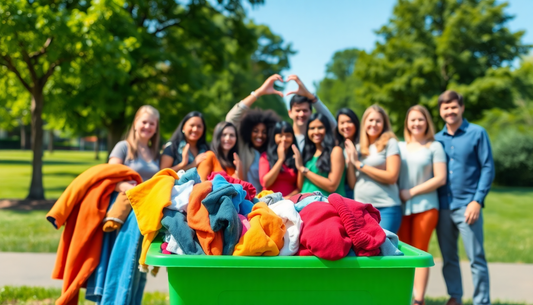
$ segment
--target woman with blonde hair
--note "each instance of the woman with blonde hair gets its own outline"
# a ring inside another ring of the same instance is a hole
[[[398,233],[400,240],[424,251],[428,251],[429,242],[433,231],[436,227],[438,220],[438,213],[439,203],[436,189],[445,184],[447,176],[446,157],[443,147],[438,141],[434,141],[435,130],[428,110],[420,105],[414,105],[407,112],[404,125],[404,134],[405,142],[400,142],[399,146],[401,154],[401,167],[399,180],[400,196],[403,202],[404,214],[400,228]],[[429,273],[429,268],[417,268],[415,272],[414,285],[414,304],[424,304],[424,299]]]
[[[364,203],[370,203],[380,211],[381,217],[380,225],[385,229],[395,233],[399,229],[402,217],[401,203],[397,183],[401,163],[397,139],[391,128],[390,120],[384,109],[377,105],[371,105],[362,115],[359,144],[355,147],[352,141],[346,140],[345,145],[346,154],[357,171],[354,192],[354,199]]]
[[[150,179],[153,175],[159,171],[159,111],[150,105],[145,105],[140,107],[136,113],[134,120],[127,134],[126,139],[117,143],[110,154],[109,159],[109,164],[123,164],[135,170],[142,177],[143,181]],[[119,183],[116,190],[124,192],[133,187],[127,183]]]

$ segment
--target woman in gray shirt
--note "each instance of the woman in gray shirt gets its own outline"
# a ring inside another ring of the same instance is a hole
[[[400,159],[397,139],[392,131],[388,115],[383,108],[373,105],[364,112],[361,122],[361,131],[359,143],[356,148],[351,140],[345,140],[345,150],[347,155],[357,171],[354,192],[354,199],[364,203],[370,203],[380,211],[381,217],[381,227],[395,233],[400,226],[402,215],[401,204],[397,182],[400,169]]]
[[[446,156],[442,145],[434,139],[434,127],[428,110],[424,106],[416,105],[409,109],[406,115],[404,131],[405,142],[399,142],[402,161],[399,180],[400,196],[403,202],[404,214],[400,228],[398,233],[400,240],[424,251],[428,251],[429,241],[438,221],[438,210],[439,204],[436,189],[446,183]],[[415,270],[414,287],[415,304],[424,304],[424,297],[430,268],[419,268]]]
[[[110,155],[108,164],[123,164],[131,168],[141,175],[143,181],[150,179],[153,175],[159,171],[159,112],[152,106],[146,105],[139,108],[136,114],[132,125],[125,140],[118,142],[113,149]],[[121,192],[125,192],[134,186],[127,182],[117,183],[116,191]]]

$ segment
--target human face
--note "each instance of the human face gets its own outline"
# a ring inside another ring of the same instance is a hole
[[[424,115],[420,112],[416,110],[413,110],[409,112],[408,116],[407,127],[409,131],[414,138],[423,138],[425,135],[428,127],[428,123]]]
[[[283,132],[281,133],[275,134],[275,138],[274,139],[276,144],[279,145],[282,143],[285,150],[288,150],[291,146],[293,144],[294,138],[291,132]]]
[[[441,104],[440,111],[440,115],[442,119],[447,123],[445,124],[452,126],[458,124],[462,121],[462,117],[464,110],[464,106],[460,106],[458,102],[455,99],[454,101],[447,103],[445,103]]]
[[[226,153],[230,151],[235,145],[237,137],[236,138],[236,133],[235,129],[231,126],[228,126],[224,128],[222,132],[220,141],[223,152]]]
[[[320,120],[316,119],[315,120],[309,123],[308,136],[313,143],[318,144],[322,143],[326,133],[326,129],[324,125]]]
[[[378,138],[381,134],[383,130],[384,122],[382,115],[376,111],[371,111],[367,118],[366,118],[364,126],[367,134],[369,138],[374,139]]]
[[[357,128],[354,123],[349,116],[342,114],[340,114],[338,118],[338,130],[341,135],[346,139],[354,140],[354,137],[356,133]]]
[[[196,142],[200,139],[204,132],[204,125],[200,117],[192,117],[184,124],[183,128],[183,132],[185,136],[187,142]]]
[[[157,127],[157,118],[152,115],[147,113],[143,113],[137,118],[135,122],[134,127],[135,132],[138,139],[148,140],[155,134]]]
[[[267,130],[265,124],[261,123],[255,125],[252,130],[251,139],[252,144],[255,148],[259,148],[266,142],[267,136]]]
[[[295,122],[298,127],[306,126],[308,120],[311,115],[310,103],[303,103],[301,104],[294,104],[292,108],[289,111],[289,117]]]

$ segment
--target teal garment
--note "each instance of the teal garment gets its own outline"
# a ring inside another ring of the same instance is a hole
[[[167,142],[164,146],[163,153],[161,154],[166,155],[167,155],[173,158],[174,158],[174,160],[172,166],[175,166],[182,162],[182,156],[183,150],[185,146],[188,143],[184,140],[183,140],[179,143],[177,151],[174,151],[172,147],[172,142]],[[207,152],[209,150],[207,146],[205,145],[198,145],[198,154]],[[189,165],[191,163],[195,160],[195,156],[193,154],[191,150],[189,150],[188,155],[188,161]]]
[[[415,151],[408,151],[406,142],[400,142],[399,146],[401,158],[401,166],[399,180],[399,186],[400,190],[405,189],[410,189],[425,182],[434,177],[433,166],[436,163],[446,163],[446,156],[442,146],[439,142],[435,141],[427,147],[423,147]],[[408,215],[420,213],[433,209],[439,209],[439,204],[438,195],[436,190],[415,196],[403,204],[404,210],[404,215]]]
[[[301,193],[311,193],[315,191],[319,191],[325,196],[329,196],[331,193],[324,190],[318,187],[305,177],[304,180]],[[316,167],[316,163],[319,157],[314,157],[305,164],[310,171],[323,177],[328,177],[328,173],[322,172]],[[336,193],[342,196],[345,196],[345,170],[342,174],[341,180],[335,192]]]
[[[399,195],[399,189],[397,184],[386,184],[376,181],[367,175],[357,170],[356,175],[356,182],[354,190],[354,200],[364,203],[371,203],[374,207],[379,208],[397,206],[401,206],[401,201]],[[356,147],[359,154],[359,160],[366,166],[371,166],[383,170],[386,168],[386,159],[390,156],[399,154],[398,141],[394,138],[389,139],[385,148],[378,152],[375,144],[369,145],[369,155],[365,157],[361,155],[359,143]]]

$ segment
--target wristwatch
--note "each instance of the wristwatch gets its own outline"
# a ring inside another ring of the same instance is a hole
[[[359,170],[360,169],[362,169],[365,164],[362,162],[360,162]]]
[[[257,99],[258,99],[258,95],[254,92],[256,91],[253,91],[249,94],[255,97]]]
[[[309,172],[309,169],[306,167],[305,167],[301,170],[304,175],[306,173]]]

